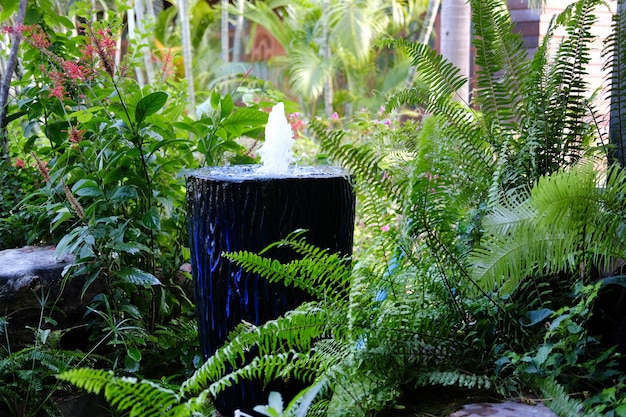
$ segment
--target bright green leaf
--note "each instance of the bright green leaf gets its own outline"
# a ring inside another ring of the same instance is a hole
[[[147,272],[141,270],[137,268],[131,267],[133,268],[124,268],[118,272],[117,276],[124,281],[131,284],[149,287],[155,285],[161,285],[160,281],[153,275]]]
[[[221,119],[225,118],[231,114],[233,112],[234,108],[234,103],[231,95],[227,94],[222,98],[221,103],[221,113],[220,117]]]
[[[158,91],[150,94],[142,98],[137,104],[135,111],[135,121],[138,126],[143,122],[145,118],[159,111],[165,104],[169,95],[164,92]]]
[[[143,215],[142,220],[143,224],[149,229],[156,230],[160,230],[161,224],[160,213],[156,207],[152,207]]]
[[[90,179],[82,179],[77,181],[72,188],[73,193],[79,196],[84,196],[99,197],[103,195],[103,193],[99,186],[94,180]]]

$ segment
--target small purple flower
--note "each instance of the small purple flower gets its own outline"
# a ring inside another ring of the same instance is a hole
[[[338,113],[336,112],[334,112],[331,117],[333,121],[334,120],[338,120],[339,116],[338,118]]]

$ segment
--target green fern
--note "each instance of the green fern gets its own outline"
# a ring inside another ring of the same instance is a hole
[[[510,293],[525,277],[554,274],[563,271],[568,271],[576,276],[580,273],[580,266],[584,265],[587,270],[593,265],[602,270],[608,270],[612,259],[623,256],[626,246],[626,242],[618,238],[618,232],[624,225],[623,195],[626,190],[625,186],[626,174],[617,167],[608,169],[603,185],[599,175],[591,164],[584,164],[542,178],[532,190],[527,201],[518,206],[519,210],[512,209],[519,200],[510,201],[506,200],[485,218],[485,226],[493,232],[482,243],[482,247],[474,250],[470,260],[472,264],[472,277],[487,290],[499,289],[505,293]]]
[[[284,264],[272,259],[244,251],[224,254],[225,258],[231,260],[244,269],[250,272],[261,275],[271,282],[281,282],[287,286],[293,286],[306,290],[318,299],[328,298],[338,301],[347,297],[347,289],[349,285],[351,271],[348,267],[347,260],[338,254],[330,254],[326,251],[306,243],[304,237],[295,239],[287,239],[277,242],[277,246],[288,246],[304,258]],[[272,245],[266,249],[276,245]]]
[[[603,415],[593,410],[585,410],[583,403],[569,396],[565,391],[564,387],[551,378],[542,378],[535,381],[535,382],[547,400],[546,405],[560,417],[568,417],[584,415],[586,417],[600,417]]]
[[[415,386],[420,387],[420,386],[425,387],[434,385],[449,386],[466,389],[487,389],[491,388],[491,382],[488,376],[469,374],[458,371],[434,371],[421,373],[415,378]]]
[[[111,371],[86,368],[79,368],[62,373],[57,377],[61,380],[69,382],[82,389],[95,394],[103,393],[105,399],[120,412],[128,412],[130,416],[140,416],[144,417],[153,416],[185,417],[195,415],[196,411],[207,415],[214,411],[211,403],[205,394],[189,399],[185,398],[175,390],[167,387],[161,383],[148,380],[142,380],[135,378],[117,376]]]

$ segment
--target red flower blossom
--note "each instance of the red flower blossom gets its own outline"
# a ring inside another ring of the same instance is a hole
[[[81,65],[75,62],[69,61],[63,61],[63,68],[65,72],[65,76],[70,78],[71,80],[78,81],[84,81],[87,77],[87,72],[85,68]]]
[[[301,132],[306,126],[306,124],[304,120],[302,120],[300,113],[296,112],[297,113],[293,113],[288,116],[288,120],[291,126],[293,131],[297,134]]]
[[[100,59],[105,70],[111,77],[114,77],[115,71],[114,59],[116,50],[116,41],[112,37],[109,31],[100,28],[92,37],[95,45],[95,51]]]
[[[60,72],[55,70],[56,71],[50,71],[48,74],[52,82],[52,86],[51,90],[49,94],[50,97],[54,96],[55,97],[62,101],[66,98],[67,94],[64,83],[63,76]]]
[[[78,143],[82,141],[85,130],[80,130],[74,127],[72,127],[69,131],[69,141],[72,143]]]
[[[42,160],[34,153],[32,153],[32,155],[35,159],[36,163],[36,165],[38,169],[44,178],[44,181],[50,181],[49,170],[47,166],[47,162]]]
[[[30,32],[29,41],[32,45],[41,50],[47,49],[51,45],[49,40],[44,32],[40,30],[35,29]]]
[[[18,158],[15,159],[15,164],[16,168],[22,169],[25,168],[25,162],[22,160]]]

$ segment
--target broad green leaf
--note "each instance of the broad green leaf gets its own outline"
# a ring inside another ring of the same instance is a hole
[[[227,117],[233,112],[234,108],[234,103],[231,94],[227,94],[222,98],[221,103],[221,113],[220,118],[222,119]]]
[[[51,225],[50,230],[53,231],[59,226],[66,221],[74,217],[73,213],[71,213],[67,207],[63,207],[59,210],[58,210],[56,215],[52,221],[51,220]]]
[[[529,327],[540,323],[547,318],[551,316],[554,312],[553,310],[546,308],[542,308],[540,309],[527,312],[528,322],[524,322],[520,318],[520,323],[522,326]]]
[[[124,281],[131,284],[145,286],[147,287],[155,285],[161,285],[160,281],[153,275],[149,273],[134,267],[129,268],[124,268],[117,273],[118,277]]]
[[[143,215],[142,220],[143,224],[149,229],[156,230],[160,230],[161,224],[160,213],[156,207],[152,207]]]
[[[239,134],[245,130],[256,127],[266,125],[269,117],[268,113],[252,108],[239,108],[238,110],[230,114],[222,123],[223,128],[232,133]]]
[[[621,404],[623,405],[619,405],[616,409],[615,407],[615,412],[618,417],[626,417],[626,404]]]
[[[79,196],[84,196],[99,197],[103,195],[103,193],[99,186],[94,180],[90,179],[82,179],[77,181],[72,188],[73,193]]]
[[[2,4],[2,9],[0,12],[0,21],[3,21],[9,18],[13,13],[17,11],[19,3],[18,0],[4,0]]]
[[[134,359],[130,354],[128,351],[125,357],[124,361],[124,365],[126,369],[127,372],[137,372],[139,369],[140,365],[139,361]]]
[[[127,350],[127,355],[133,360],[137,362],[141,360],[142,356],[141,352],[135,347],[131,347],[131,348]]]
[[[125,252],[134,255],[136,255],[142,252],[149,252],[149,248],[142,244],[135,242],[132,243],[128,242],[116,242],[112,245],[112,249],[119,251]]]
[[[143,122],[145,118],[159,111],[165,104],[169,95],[164,92],[158,91],[145,96],[137,104],[135,111],[135,121],[138,126]]]
[[[119,187],[118,187],[110,198],[114,202],[123,202],[131,200],[135,200],[139,197],[135,186],[129,185],[124,185]]]

